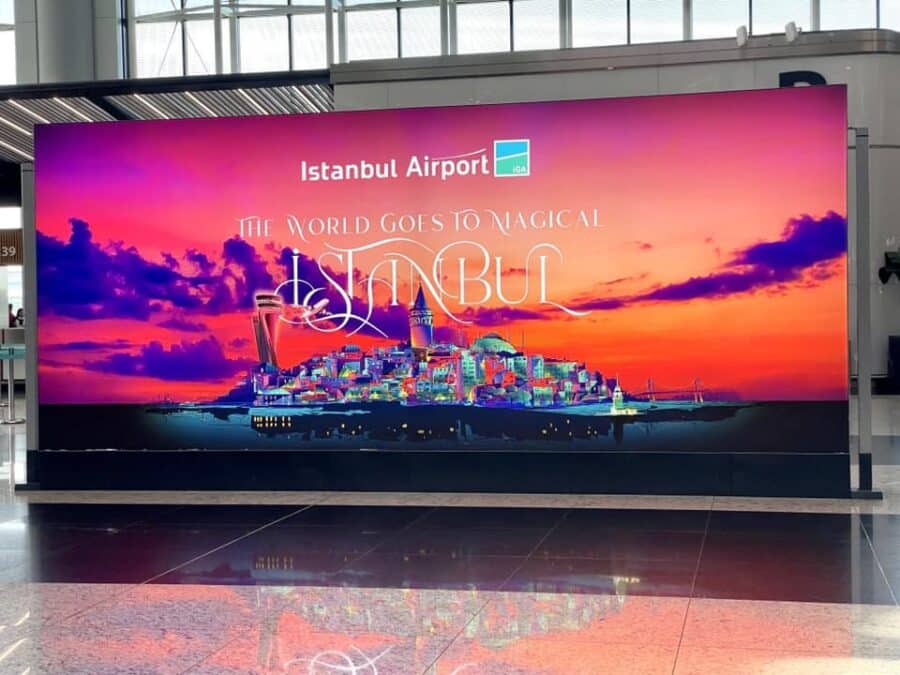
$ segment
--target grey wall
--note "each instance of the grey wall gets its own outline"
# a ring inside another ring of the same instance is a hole
[[[831,84],[848,84],[848,119],[850,126],[870,127],[871,157],[871,237],[872,277],[867,281],[872,296],[873,348],[873,373],[879,376],[887,371],[887,335],[900,335],[900,285],[895,281],[885,288],[875,276],[886,248],[896,250],[900,245],[900,93],[900,54],[854,54],[843,56],[745,59],[738,61],[527,74],[427,79],[427,69],[422,69],[422,79],[373,82],[339,83],[335,86],[336,107],[342,110],[574,99],[770,88],[778,86],[780,71],[811,70],[821,73]],[[850,243],[850,327],[855,326],[855,225],[854,152],[851,146],[848,159]],[[365,67],[355,63],[357,72]],[[734,152],[741,152],[738,141]]]

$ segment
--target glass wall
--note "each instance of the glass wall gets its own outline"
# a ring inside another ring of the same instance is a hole
[[[788,21],[807,31],[870,27],[900,28],[900,0],[683,0],[133,0],[132,30],[134,75],[147,77],[195,74],[323,69],[336,62],[430,56],[583,47],[734,37],[740,25],[756,35],[782,33]],[[0,74],[2,78],[4,38],[0,32]],[[0,31],[4,22],[3,5],[13,0],[0,0]]]
[[[8,305],[12,306],[13,315],[24,306],[23,293],[22,266],[5,266],[0,268],[0,273],[5,279],[5,285],[0,279],[0,290],[5,286]],[[0,229],[21,229],[21,209],[17,207],[0,207]],[[0,327],[6,327],[8,323],[7,318],[3,318]]]
[[[0,86],[16,84],[16,66],[14,20],[13,6],[14,0],[0,0]]]

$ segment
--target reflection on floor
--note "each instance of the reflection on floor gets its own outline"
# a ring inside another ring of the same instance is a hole
[[[882,504],[833,500],[774,500],[565,496],[471,495],[156,493],[12,493],[5,483],[0,504],[0,673],[253,673],[489,675],[498,674],[790,673],[829,674],[900,673],[900,467],[889,466],[875,474],[889,498]]]

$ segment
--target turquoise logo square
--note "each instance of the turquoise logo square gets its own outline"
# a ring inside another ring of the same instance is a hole
[[[513,140],[494,140],[494,177],[517,177],[530,175],[530,139],[517,139]]]

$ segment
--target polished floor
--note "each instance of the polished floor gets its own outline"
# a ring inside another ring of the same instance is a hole
[[[856,674],[900,672],[900,466],[876,466],[876,480],[887,495],[884,502],[530,495],[255,493],[13,493],[7,480],[18,468],[5,457],[0,472],[0,622],[0,673],[251,673],[491,675],[498,674],[724,673]],[[5,438],[13,452],[21,446],[20,429]]]

